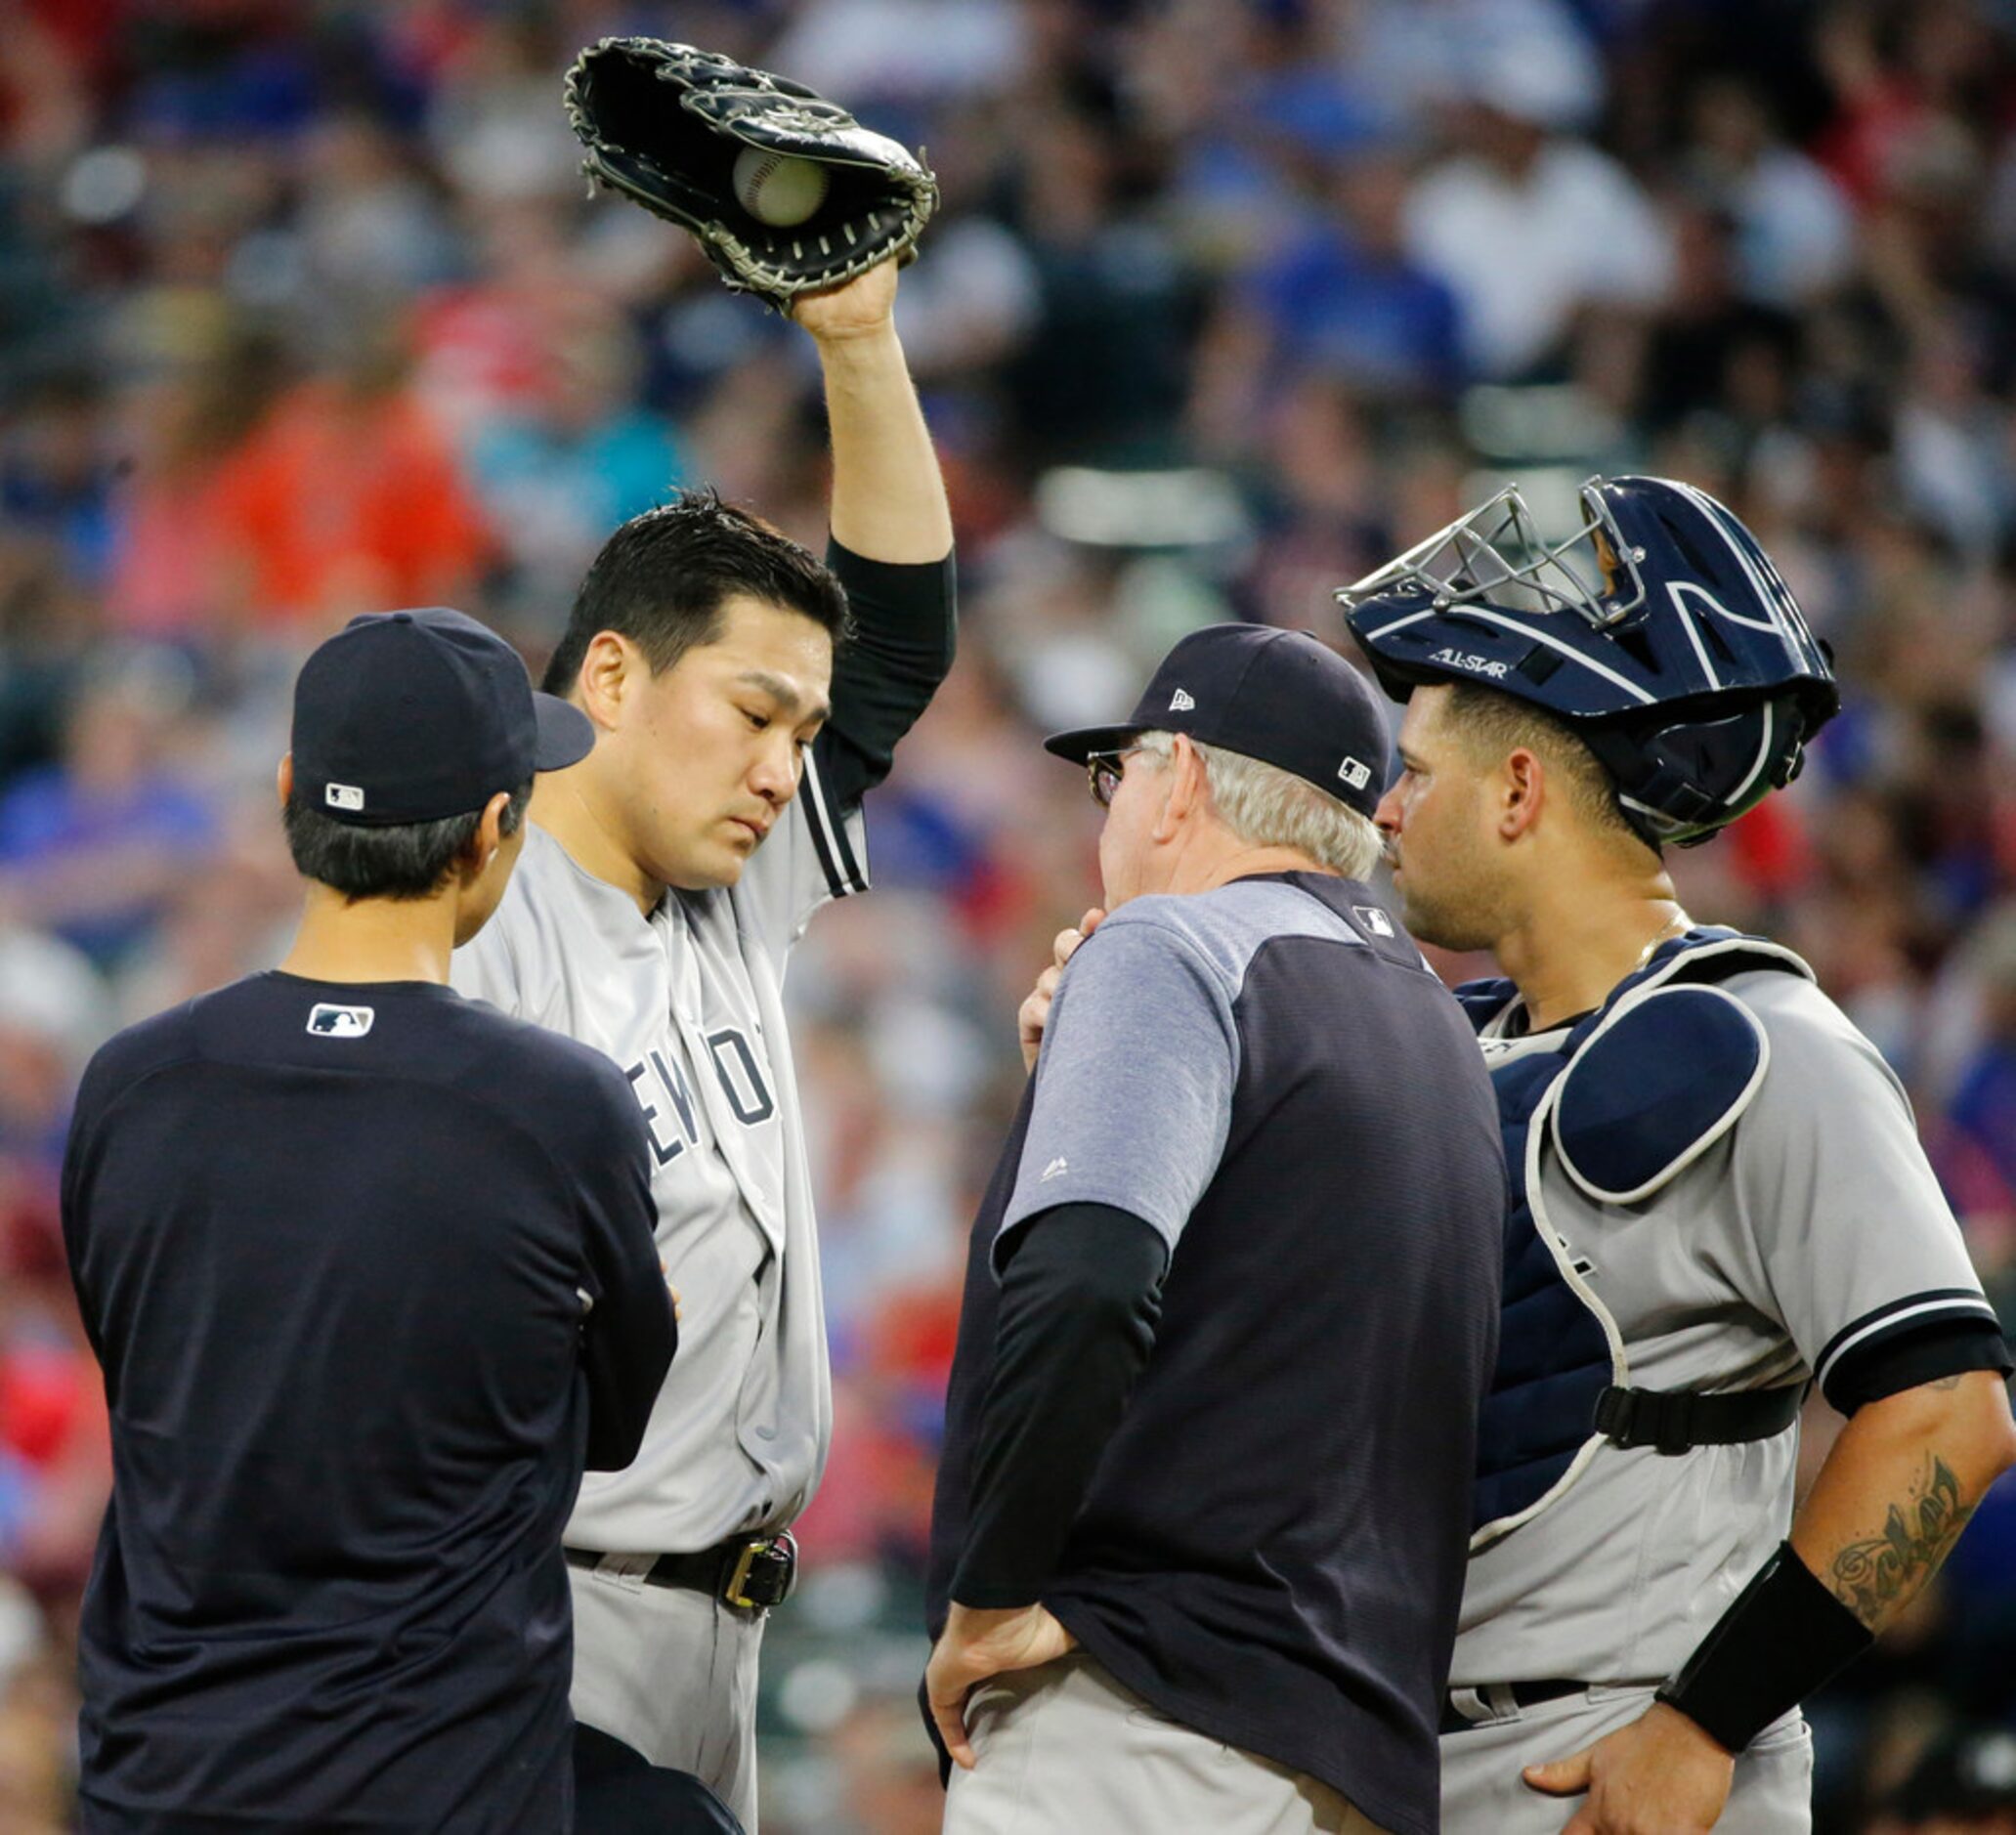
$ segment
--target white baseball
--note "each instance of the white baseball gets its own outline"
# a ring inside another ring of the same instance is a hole
[[[740,151],[733,169],[733,190],[744,209],[760,222],[773,227],[791,227],[804,222],[820,206],[830,187],[828,170],[818,162],[750,147]]]

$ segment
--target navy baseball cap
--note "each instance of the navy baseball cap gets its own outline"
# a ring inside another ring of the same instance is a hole
[[[1261,760],[1300,777],[1370,818],[1386,787],[1390,753],[1387,721],[1379,696],[1360,673],[1334,651],[1306,633],[1244,623],[1222,623],[1202,628],[1182,637],[1160,664],[1127,723],[1056,733],[1044,743],[1051,753],[1083,764],[1094,753],[1123,750],[1146,730],[1185,733],[1198,742]]]
[[[295,685],[291,746],[296,798],[337,820],[365,827],[436,821],[480,810],[498,791],[514,791],[537,772],[561,769],[583,758],[595,744],[593,726],[578,707],[534,690],[523,661],[513,647],[475,619],[453,610],[435,608],[360,616],[313,652]]]

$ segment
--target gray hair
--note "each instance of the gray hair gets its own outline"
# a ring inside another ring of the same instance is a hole
[[[1348,878],[1367,879],[1383,854],[1382,837],[1371,820],[1307,780],[1264,761],[1191,740],[1204,764],[1214,813],[1236,837],[1250,846],[1279,846],[1295,849]],[[1139,734],[1135,745],[1165,768],[1174,755],[1174,736],[1164,731],[1150,731]]]

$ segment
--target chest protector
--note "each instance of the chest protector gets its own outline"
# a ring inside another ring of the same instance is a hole
[[[1531,1046],[1501,1035],[1518,998],[1511,981],[1468,983],[1456,993],[1480,1036],[1498,1099],[1512,1200],[1506,1223],[1500,1351],[1480,1421],[1472,1543],[1474,1553],[1537,1515],[1566,1491],[1605,1444],[1656,1444],[1662,1451],[1768,1437],[1795,1420],[1803,1387],[1723,1395],[1661,1394],[1631,1387],[1628,1346],[1589,1277],[1591,1266],[1546,1212],[1541,1174],[1552,1162],[1593,1202],[1621,1205],[1647,1202],[1734,1127],[1762,1085],[1769,1063],[1768,1036],[1745,1004],[1721,985],[1730,976],[1765,968],[1813,978],[1808,964],[1781,945],[1704,925],[1667,943],[1559,1040]]]

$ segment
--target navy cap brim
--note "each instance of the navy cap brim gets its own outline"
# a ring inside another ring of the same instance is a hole
[[[1084,766],[1094,753],[1123,750],[1132,745],[1148,727],[1137,724],[1076,729],[1050,736],[1043,743],[1047,752]]]
[[[593,725],[580,709],[556,697],[536,691],[533,697],[536,730],[535,772],[562,770],[579,762],[592,750],[596,739]]]

